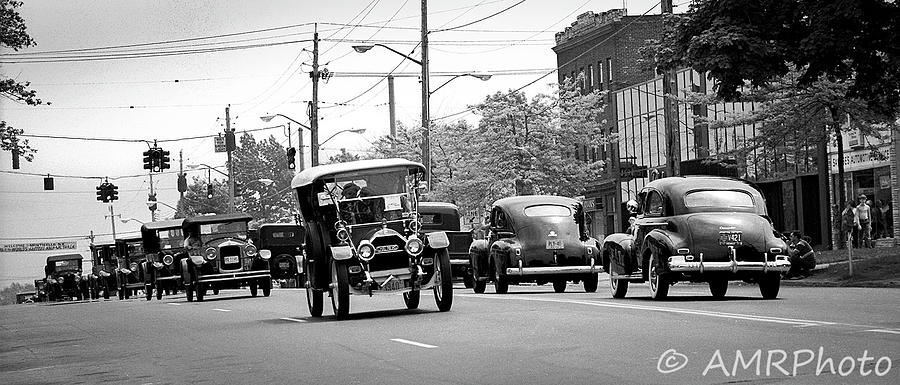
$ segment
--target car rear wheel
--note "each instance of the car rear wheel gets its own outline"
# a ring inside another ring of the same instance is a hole
[[[256,280],[255,280],[248,282],[249,289],[252,297],[257,297],[258,295],[258,285]]]
[[[185,287],[186,300],[189,302],[193,302],[194,293],[194,289],[192,284],[186,284]]]
[[[145,295],[147,300],[149,301],[152,299],[153,289],[153,285],[148,283],[149,284],[145,284]]]
[[[563,279],[557,279],[552,282],[553,288],[556,293],[561,293],[565,292],[567,285],[567,281]]]
[[[442,312],[448,311],[452,308],[453,292],[452,277],[451,266],[448,253],[445,249],[437,253],[434,266],[436,279],[434,289],[434,296],[438,309]]]
[[[157,300],[161,300],[163,296],[163,290],[162,283],[161,283],[157,281],[156,286],[155,284],[156,296]]]
[[[505,294],[508,292],[508,288],[509,284],[507,276],[505,273],[505,263],[504,265],[499,257],[494,257],[493,261],[494,271],[494,286],[496,294]]]
[[[403,293],[403,298],[407,309],[417,309],[419,305],[421,293],[418,289],[413,291]]]
[[[206,285],[201,283],[197,283],[196,286],[196,296],[197,302],[201,302],[203,301],[206,294],[207,289]]]
[[[610,276],[610,286],[611,294],[613,298],[625,298],[629,285],[629,281],[625,280],[621,280]]]
[[[473,288],[474,286],[474,277],[470,274],[466,273],[463,278],[463,283],[465,288]]]
[[[593,273],[583,280],[583,286],[584,290],[588,293],[593,293],[597,291],[599,280],[599,275],[594,273]]]
[[[780,287],[781,274],[777,273],[767,273],[761,275],[758,279],[759,288],[760,292],[764,299],[773,299],[777,298]]]
[[[264,297],[269,297],[271,292],[272,286],[272,280],[267,278],[263,278],[261,279],[260,280],[260,286],[262,290],[262,293]]]
[[[724,298],[727,292],[728,286],[728,279],[713,279],[708,282],[710,291],[713,297],[719,299]]]
[[[654,248],[652,252],[649,264],[649,279],[650,295],[653,300],[663,300],[667,298],[669,287],[669,281],[667,275],[659,273],[659,263],[660,259],[659,252]]]
[[[349,313],[350,304],[349,293],[349,279],[348,268],[345,264],[332,261],[331,272],[332,276],[331,285],[331,296],[334,314],[339,319],[345,319]]]

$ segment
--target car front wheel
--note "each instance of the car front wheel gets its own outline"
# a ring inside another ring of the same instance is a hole
[[[724,298],[727,292],[728,286],[728,279],[713,279],[708,282],[710,291],[713,297],[719,299]]]
[[[350,303],[349,294],[349,279],[348,268],[345,264],[332,261],[331,272],[332,276],[331,289],[331,293],[333,309],[335,316],[339,319],[345,319],[349,314]]]
[[[599,274],[589,274],[591,275],[583,280],[583,287],[586,293],[591,293],[596,292],[598,287],[599,281]]]
[[[567,285],[567,281],[563,279],[558,279],[553,281],[553,288],[556,293],[561,293],[565,292]]]
[[[667,297],[670,284],[668,278],[665,274],[660,274],[659,267],[660,256],[658,251],[654,249],[652,252],[649,267],[649,279],[650,295],[653,300],[663,300]]]
[[[781,277],[779,273],[767,273],[761,275],[758,280],[759,288],[760,292],[764,299],[773,299],[777,298],[780,287],[780,283]]]
[[[260,287],[262,288],[262,292],[264,297],[269,297],[271,292],[272,286],[272,280],[267,278],[262,278],[264,279],[260,279]]]
[[[186,284],[185,287],[186,300],[189,302],[193,302],[194,293],[194,289],[192,284]]]
[[[437,253],[434,264],[436,280],[434,288],[434,296],[438,309],[442,312],[449,311],[452,306],[453,294],[452,276],[451,267],[449,259],[449,255],[445,249]]]
[[[313,289],[311,284],[309,281],[310,274],[308,274],[309,270],[309,262],[304,258],[303,266],[304,272],[308,272],[303,276],[304,278],[303,283],[306,290],[308,308],[311,316],[317,318],[322,316],[323,310],[323,291]]]
[[[421,292],[418,289],[413,291],[403,293],[403,298],[407,309],[417,309],[419,305]]]
[[[258,286],[257,281],[253,280],[254,281],[249,282],[248,286],[252,297],[257,297],[258,295]]]
[[[207,289],[206,285],[201,283],[197,283],[196,286],[196,296],[197,302],[203,302]]]

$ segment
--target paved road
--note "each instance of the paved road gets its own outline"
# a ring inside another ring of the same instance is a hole
[[[0,308],[0,382],[5,384],[118,383],[150,384],[169,383],[433,384],[774,383],[900,383],[900,291],[889,289],[783,287],[780,300],[762,301],[756,287],[732,285],[726,300],[712,301],[705,286],[677,285],[671,289],[672,299],[663,303],[648,300],[646,286],[633,286],[626,300],[612,300],[603,285],[598,293],[583,293],[577,285],[569,285],[567,293],[555,294],[550,286],[512,286],[507,295],[477,294],[458,288],[452,311],[440,314],[430,296],[423,296],[420,310],[404,310],[401,296],[352,297],[350,320],[335,321],[326,305],[326,317],[309,318],[303,290],[275,290],[269,298],[251,298],[246,291],[225,291],[203,303],[187,303],[182,295],[149,302],[137,299],[43,305],[17,305]]]

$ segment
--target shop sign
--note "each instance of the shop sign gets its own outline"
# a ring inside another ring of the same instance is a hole
[[[844,171],[854,171],[874,168],[884,166],[889,166],[894,156],[893,146],[887,145],[883,145],[878,148],[878,152],[868,148],[844,152]],[[830,169],[832,173],[838,173],[837,153],[831,153],[829,156]]]

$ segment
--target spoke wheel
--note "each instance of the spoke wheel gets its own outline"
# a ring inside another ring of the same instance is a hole
[[[403,293],[403,298],[407,309],[417,309],[420,303],[421,291],[417,290],[412,291]]]
[[[346,265],[332,260],[331,273],[332,277],[331,284],[331,297],[334,314],[338,319],[345,319],[349,314],[350,303],[349,294],[349,280],[348,269]]]
[[[659,263],[660,257],[658,252],[655,248],[652,252],[649,267],[649,282],[651,298],[655,300],[663,300],[667,298],[669,287],[669,279],[663,274],[659,274]]]
[[[449,311],[452,306],[453,294],[452,275],[448,252],[445,249],[437,252],[434,266],[436,281],[433,289],[434,293],[434,297],[439,310],[442,312]]]
[[[303,277],[304,286],[306,290],[307,301],[309,312],[312,317],[321,317],[323,312],[323,291],[313,289],[309,279],[310,275],[309,264],[304,258],[303,268],[305,273]]]

